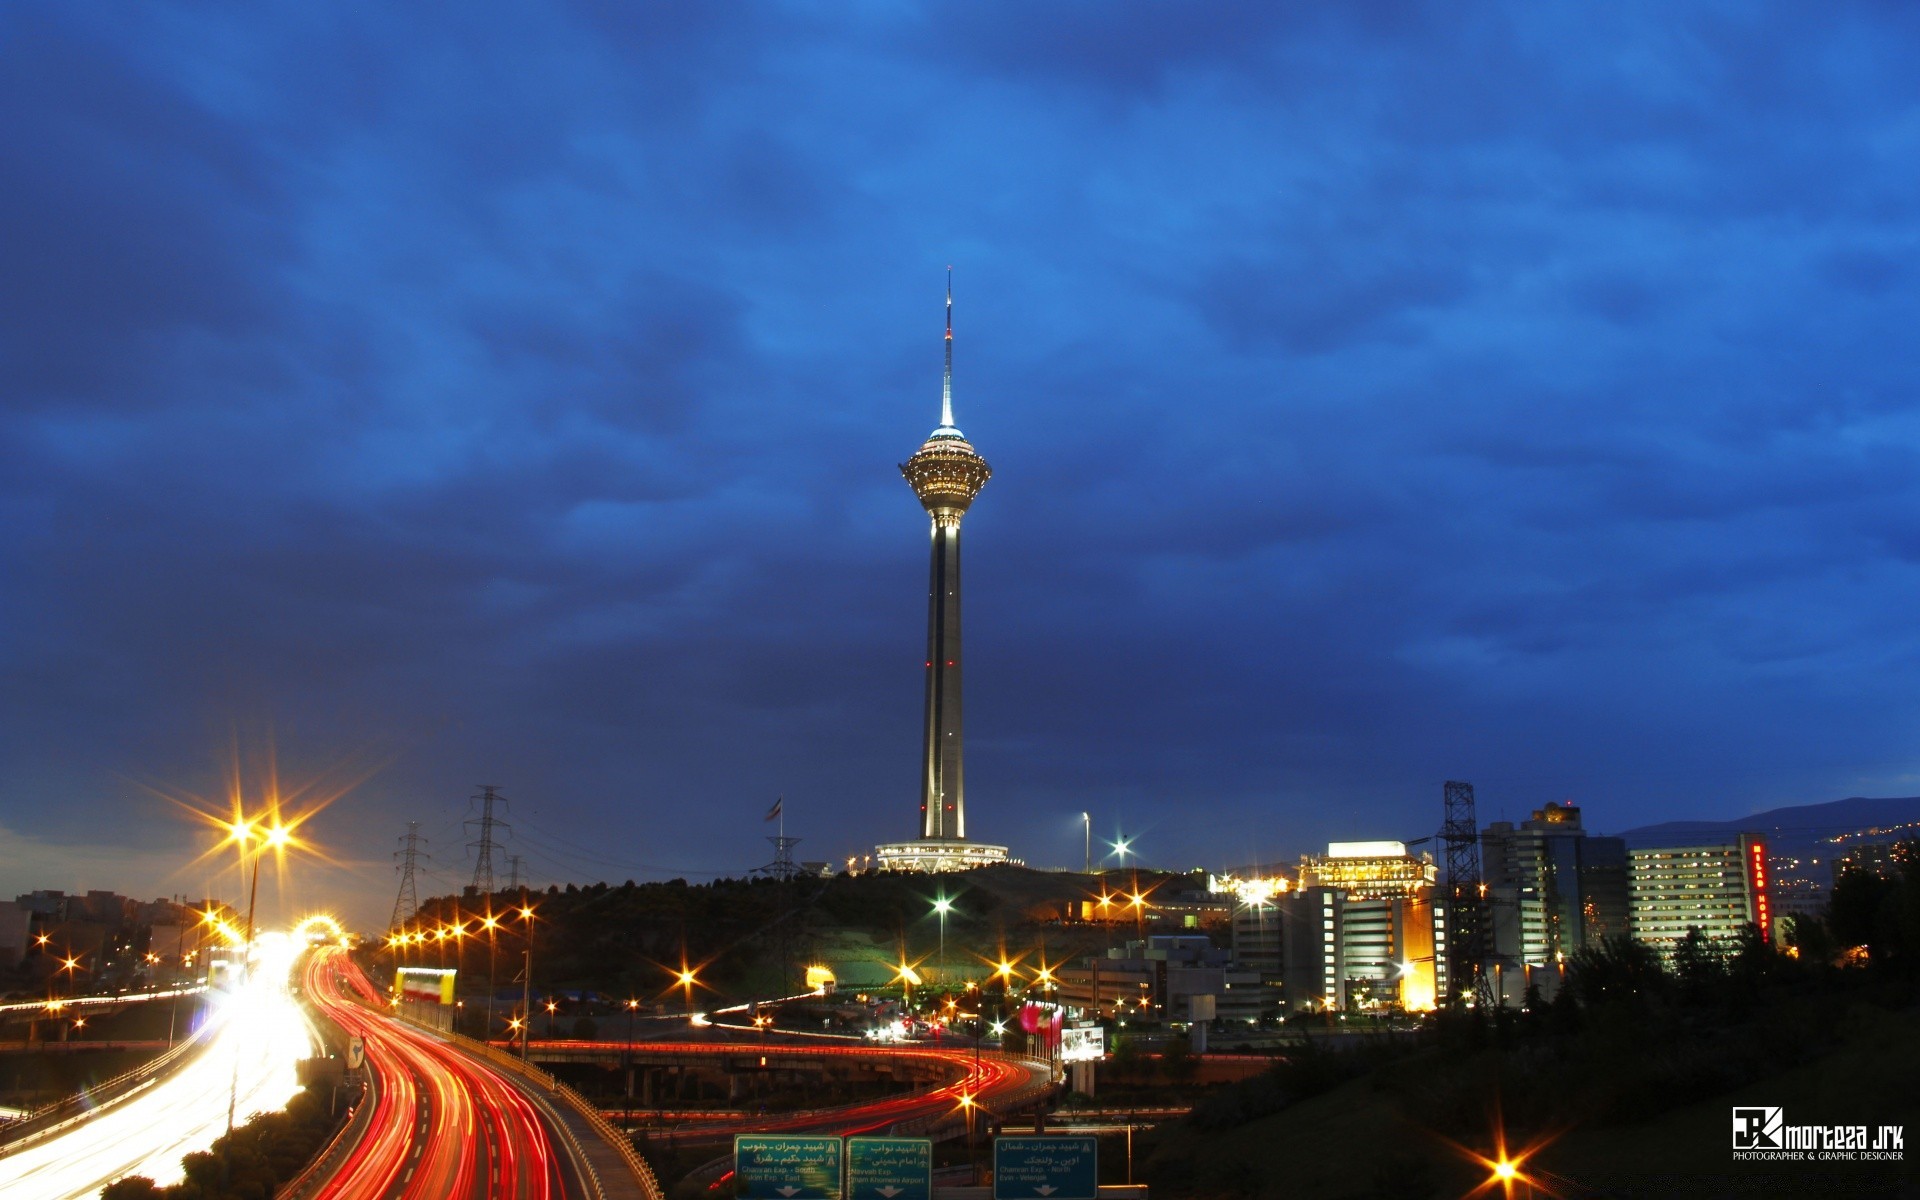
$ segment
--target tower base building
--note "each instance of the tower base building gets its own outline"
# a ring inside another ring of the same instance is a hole
[[[880,870],[932,872],[944,872],[964,870],[1001,863],[1019,864],[1019,860],[1010,858],[1007,847],[959,839],[922,838],[876,846],[876,855]]]

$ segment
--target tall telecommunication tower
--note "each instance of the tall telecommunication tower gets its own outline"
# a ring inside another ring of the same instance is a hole
[[[1481,869],[1480,843],[1472,784],[1448,780],[1444,785],[1444,817],[1441,838],[1445,846],[1445,874],[1447,958],[1447,1002],[1460,1005],[1470,999],[1477,1006],[1490,1007],[1496,1002],[1492,992],[1492,980],[1487,970],[1488,907]]]
[[[419,835],[419,822],[409,821],[407,825],[407,833],[400,838],[401,849],[395,852],[393,857],[400,860],[396,867],[400,877],[399,889],[390,922],[390,929],[398,930],[414,918],[419,908],[416,881],[416,867],[419,860],[431,858],[421,848],[428,840]]]
[[[478,837],[466,845],[476,851],[475,869],[470,889],[478,895],[490,895],[494,892],[493,850],[504,849],[494,838],[495,830],[510,830],[510,825],[495,818],[494,811],[496,802],[503,806],[508,804],[507,798],[498,794],[494,785],[477,785],[481,787],[480,795],[470,798],[481,805],[480,815],[465,822],[467,829],[478,828]]]

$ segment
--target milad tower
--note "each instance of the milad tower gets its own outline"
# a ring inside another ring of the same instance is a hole
[[[949,270],[946,304],[945,360],[940,424],[900,469],[931,519],[931,551],[923,749],[920,790],[919,834],[916,840],[879,846],[875,849],[882,870],[950,871],[1008,861],[1006,847],[967,841],[963,758],[960,535],[961,520],[991,475],[990,467],[954,424],[952,397],[953,336],[951,274]]]

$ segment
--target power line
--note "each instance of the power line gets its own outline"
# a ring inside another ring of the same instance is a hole
[[[477,851],[471,889],[475,894],[490,895],[494,892],[493,861],[492,855],[495,849],[505,849],[494,839],[495,829],[512,830],[508,823],[496,819],[494,812],[496,801],[503,806],[508,804],[507,798],[498,794],[495,785],[476,785],[481,787],[481,794],[470,799],[481,804],[481,815],[463,823],[468,827],[478,826],[479,838],[466,844]]]
[[[424,853],[421,848],[428,841],[419,835],[419,822],[408,821],[406,834],[399,839],[402,848],[392,856],[401,860],[395,869],[400,875],[400,885],[390,922],[390,929],[398,929],[415,917],[419,907],[416,882],[416,869],[418,861],[424,858],[430,860],[431,856]]]

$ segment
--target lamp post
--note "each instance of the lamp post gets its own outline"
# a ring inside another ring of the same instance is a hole
[[[1091,843],[1091,828],[1090,813],[1082,811],[1083,823],[1084,851],[1084,874],[1092,874]]]
[[[491,914],[489,903],[489,912],[481,919],[481,928],[486,932],[488,943],[488,957],[489,965],[485,1031],[483,1035],[483,1042],[490,1043],[492,1035],[492,1024],[494,1012],[494,995],[496,988],[497,933],[498,919]]]
[[[630,1128],[633,1103],[634,1079],[635,1070],[633,1057],[635,1036],[634,1023],[639,1001],[631,997],[626,1003],[628,1022],[628,1036],[625,1050],[626,1088],[626,1104],[623,1128]]]
[[[241,949],[241,973],[250,977],[250,958],[254,936],[258,886],[261,860],[266,849],[282,850],[292,842],[291,831],[277,822],[263,830],[257,821],[249,821],[243,816],[229,825],[230,839],[238,847],[244,871],[249,844],[258,836],[263,845],[254,852],[245,933]],[[227,1134],[232,1135],[237,1104],[237,1078],[239,1058],[237,1045],[230,1077],[230,1092],[227,1119]]]
[[[934,902],[934,909],[938,916],[940,933],[939,948],[940,981],[942,989],[947,986],[947,978],[944,934],[947,915],[951,911],[952,901],[942,893]]]
[[[693,990],[698,981],[695,970],[684,967],[676,974],[676,982],[683,990],[686,1011],[691,1024],[694,1013],[692,1001]]]
[[[521,1008],[522,1021],[519,1026],[520,1056],[525,1062],[528,1052],[528,1037],[531,1024],[531,954],[533,943],[533,930],[534,910],[527,902],[526,891],[522,888],[522,905],[518,911],[522,921],[527,944],[523,954],[523,992]]]

